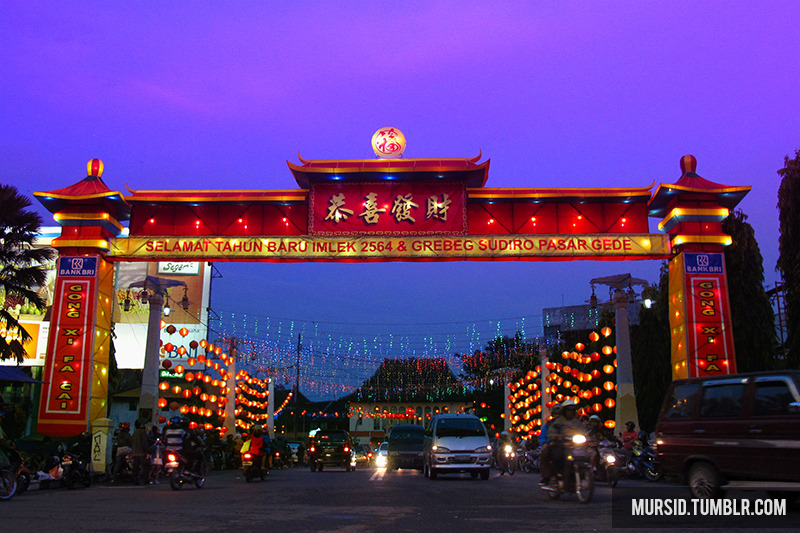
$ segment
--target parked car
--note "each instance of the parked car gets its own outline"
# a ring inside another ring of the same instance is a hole
[[[387,467],[388,463],[388,442],[382,442],[379,446],[374,455],[374,462],[376,467],[381,468]]]
[[[442,414],[434,417],[425,432],[425,439],[423,449],[423,472],[425,476],[435,480],[439,474],[450,473],[469,472],[474,479],[480,475],[483,480],[489,479],[492,458],[490,438],[484,425],[477,416],[470,414]]]
[[[387,441],[388,459],[387,468],[391,470],[402,468],[411,468],[423,470],[423,462],[424,429],[421,425],[406,424],[401,424],[392,428]]]
[[[777,371],[677,380],[669,387],[660,415],[656,430],[657,459],[667,472],[675,474],[687,483],[694,497],[718,497],[726,486],[739,488],[754,487],[779,491],[786,489],[800,490],[800,370]],[[795,491],[786,497],[800,495]]]
[[[333,466],[342,467],[349,471],[355,470],[355,463],[351,441],[348,431],[342,430],[320,430],[311,436],[308,451],[309,468],[312,472],[321,471],[327,466]]]

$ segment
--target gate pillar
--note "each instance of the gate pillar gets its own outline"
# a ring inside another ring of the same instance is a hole
[[[53,437],[71,437],[86,431],[98,420],[107,416],[111,315],[113,300],[113,266],[105,257],[114,238],[122,233],[121,220],[129,219],[130,209],[120,193],[110,190],[101,179],[103,164],[98,158],[88,162],[88,175],[84,180],[63,189],[34,193],[62,227],[61,235],[52,241],[51,246],[58,251],[54,299],[51,311],[51,323],[44,372],[44,383],[38,414],[38,432]]]
[[[749,191],[751,187],[736,187],[714,183],[699,176],[696,172],[696,158],[690,154],[681,158],[682,177],[673,185],[660,185],[648,205],[651,216],[663,217],[658,227],[669,235],[674,256],[669,260],[669,305],[671,336],[672,379],[736,373],[736,367],[726,271],[723,250],[731,241],[731,237],[722,231],[722,222]]]

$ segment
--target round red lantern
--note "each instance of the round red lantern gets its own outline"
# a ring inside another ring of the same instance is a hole
[[[179,405],[178,403],[173,401],[169,405],[170,410],[172,410],[174,411],[179,409]]]
[[[168,369],[171,368],[172,364],[170,360],[166,359],[163,362],[162,360],[162,365],[164,369]]]
[[[166,332],[171,335],[175,333],[177,329],[174,325],[170,324],[170,325],[166,327]]]

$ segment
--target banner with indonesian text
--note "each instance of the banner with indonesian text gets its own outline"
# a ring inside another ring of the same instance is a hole
[[[318,236],[226,238],[158,237],[116,239],[109,254],[112,258],[132,260],[182,260],[253,261],[358,261],[403,260],[552,260],[622,258],[648,259],[667,258],[670,253],[669,237],[663,234],[592,234],[588,235],[492,235],[396,237],[390,236],[358,236],[324,237]]]

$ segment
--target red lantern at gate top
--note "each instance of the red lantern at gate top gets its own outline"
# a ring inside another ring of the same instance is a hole
[[[189,330],[188,329],[184,327],[179,330],[179,334],[183,337],[184,337],[188,336],[189,332]]]

